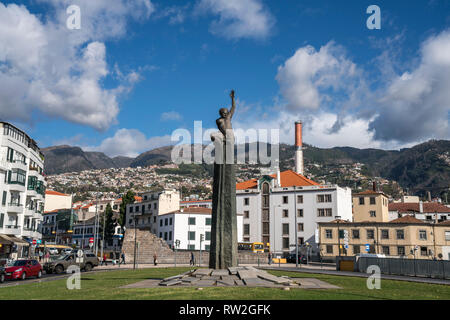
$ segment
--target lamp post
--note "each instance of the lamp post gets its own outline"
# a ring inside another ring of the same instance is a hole
[[[134,221],[134,250],[133,265],[133,269],[136,269],[136,257],[137,239],[137,228],[136,217],[136,213],[135,211],[133,215]]]
[[[294,192],[294,211],[295,229],[295,248],[296,252],[295,256],[296,262],[296,267],[297,269],[299,265],[298,262],[298,232],[297,213],[297,195],[295,191]],[[296,188],[294,185],[294,189]]]
[[[200,234],[200,250],[199,263],[199,267],[201,266],[202,254],[202,243],[204,240],[204,234]]]
[[[180,240],[176,239],[175,242],[175,268],[176,266],[176,262],[177,252],[178,247],[179,249],[180,244]]]

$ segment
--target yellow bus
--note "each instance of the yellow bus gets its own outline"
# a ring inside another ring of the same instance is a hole
[[[238,250],[241,251],[251,251],[255,253],[258,252],[264,252],[264,244],[261,242],[242,242],[238,243]]]

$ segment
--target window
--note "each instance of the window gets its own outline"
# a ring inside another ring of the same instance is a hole
[[[332,245],[328,245],[327,244],[326,249],[327,254],[333,254],[333,247]]]
[[[168,224],[168,218],[166,218],[165,221],[165,226],[169,225]]]
[[[353,229],[352,232],[352,238],[354,239],[358,239],[360,238],[360,234],[358,229]]]
[[[5,191],[3,191],[2,204],[3,206],[6,205],[7,197],[7,192]]]
[[[396,233],[397,239],[402,240],[404,239],[404,230],[396,230]]]
[[[421,256],[426,256],[428,255],[428,251],[427,247],[421,246],[420,248]]]
[[[400,256],[404,256],[405,254],[405,247],[403,246],[398,246],[397,249],[397,254]]]
[[[382,229],[381,232],[381,238],[384,239],[389,239],[389,230],[385,229]]]
[[[0,228],[4,227],[3,226],[4,220],[4,213],[1,213],[0,216]]]
[[[249,218],[249,211],[244,211],[244,218],[247,219]]]
[[[284,237],[283,240],[283,249],[289,249],[289,239],[288,237]]]
[[[250,224],[244,224],[244,226],[243,231],[244,235],[249,235],[250,233]]]
[[[333,238],[332,233],[332,229],[326,229],[325,231],[325,235],[327,239],[331,239]]]
[[[445,231],[445,239],[446,241],[450,241],[450,231]]]
[[[376,198],[374,197],[370,197],[370,205],[375,205],[376,203]]]
[[[289,235],[289,224],[285,223],[287,224],[282,224],[282,234],[285,235]]]
[[[302,223],[298,223],[298,229],[296,229],[300,232],[303,232],[304,230],[304,224]]]
[[[212,219],[211,221],[211,219],[213,218],[205,218],[205,224],[206,226],[210,226],[211,224]]]
[[[129,212],[132,213],[133,213],[133,207],[129,207]]]
[[[173,224],[173,220],[174,219],[170,218],[169,223],[169,225],[172,225]]]
[[[162,238],[162,232],[159,233],[159,238]]]
[[[321,208],[316,210],[318,210],[318,217],[331,217],[332,215],[332,209],[330,208]]]
[[[297,203],[298,203],[302,204],[303,202],[303,195],[297,195]]]
[[[369,213],[370,215],[370,217],[376,217],[376,211],[371,210]]]
[[[299,237],[298,240],[298,245],[303,245],[304,243],[304,237]]]
[[[210,241],[211,239],[211,232],[207,231],[205,233],[205,241]]]
[[[419,230],[419,239],[421,240],[425,240],[427,239],[427,235],[426,230]]]
[[[25,186],[26,178],[26,173],[24,170],[18,169],[12,169],[12,170],[8,172],[8,183],[13,184],[19,184]]]
[[[157,203],[155,201],[154,205],[154,209],[157,209]]]
[[[196,218],[194,217],[189,217],[188,222],[189,225],[195,225],[196,223]]]
[[[195,231],[189,231],[188,234],[188,240],[195,240]]]
[[[244,206],[248,206],[249,204],[249,198],[244,198]]]
[[[359,197],[359,205],[364,205],[364,197]]]
[[[288,196],[283,196],[283,201],[282,199],[283,203],[284,204],[288,204]]]
[[[383,254],[388,255],[390,254],[389,246],[382,246],[382,250]]]
[[[269,210],[267,209],[262,209],[262,221],[267,221],[271,220],[269,218]]]
[[[285,209],[283,209],[283,216],[284,218],[288,218],[289,214],[289,210]]]
[[[353,248],[353,254],[355,255],[360,253],[360,246],[358,245],[354,245]]]
[[[297,209],[297,217],[303,217],[303,209]]]
[[[168,234],[166,231],[164,234],[164,240],[167,241],[168,239]]]
[[[367,229],[367,239],[374,239],[374,231],[373,229],[369,229],[368,231]]]
[[[317,201],[318,203],[322,203],[325,202],[325,198],[324,195],[317,195]]]
[[[270,226],[268,222],[263,222],[262,225],[262,234],[265,234],[266,235],[270,233],[270,229],[269,231]]]
[[[195,250],[195,245],[190,244],[189,246],[188,244],[188,250]]]
[[[163,219],[160,219],[160,227],[164,226],[163,225]]]
[[[205,245],[205,251],[209,251],[210,249],[210,245]]]
[[[325,194],[325,202],[332,202],[332,195],[330,194]]]
[[[136,206],[135,209],[136,212],[139,212],[139,206]]]

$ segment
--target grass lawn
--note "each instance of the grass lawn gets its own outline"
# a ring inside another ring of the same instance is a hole
[[[139,299],[200,300],[218,299],[255,300],[267,300],[326,299],[450,299],[450,286],[415,283],[389,280],[381,280],[381,290],[370,290],[366,288],[366,278],[346,277],[318,274],[307,274],[279,271],[269,271],[276,276],[285,275],[292,277],[316,278],[338,286],[343,289],[321,290],[292,289],[286,292],[280,289],[260,288],[228,288],[224,287],[216,288],[206,288],[199,290],[192,288],[164,288],[138,289],[118,289],[122,286],[151,278],[162,278],[186,272],[190,268],[151,268],[153,269],[128,270],[101,272],[90,274],[82,274],[81,290],[67,290],[65,279],[39,283],[32,283],[12,287],[0,288],[0,300],[15,299],[23,299],[28,300],[37,299],[54,300],[67,299],[99,300],[114,299]]]

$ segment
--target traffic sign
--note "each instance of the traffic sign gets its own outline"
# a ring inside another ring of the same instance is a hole
[[[94,243],[94,238],[90,237],[92,238],[89,238],[89,243]]]
[[[41,238],[40,240],[39,238],[37,241],[37,244],[41,244],[42,242]]]
[[[37,243],[35,239],[33,239],[32,242],[33,245],[37,245],[35,244]]]
[[[369,252],[370,250],[370,244],[366,244],[365,247],[366,251]]]

